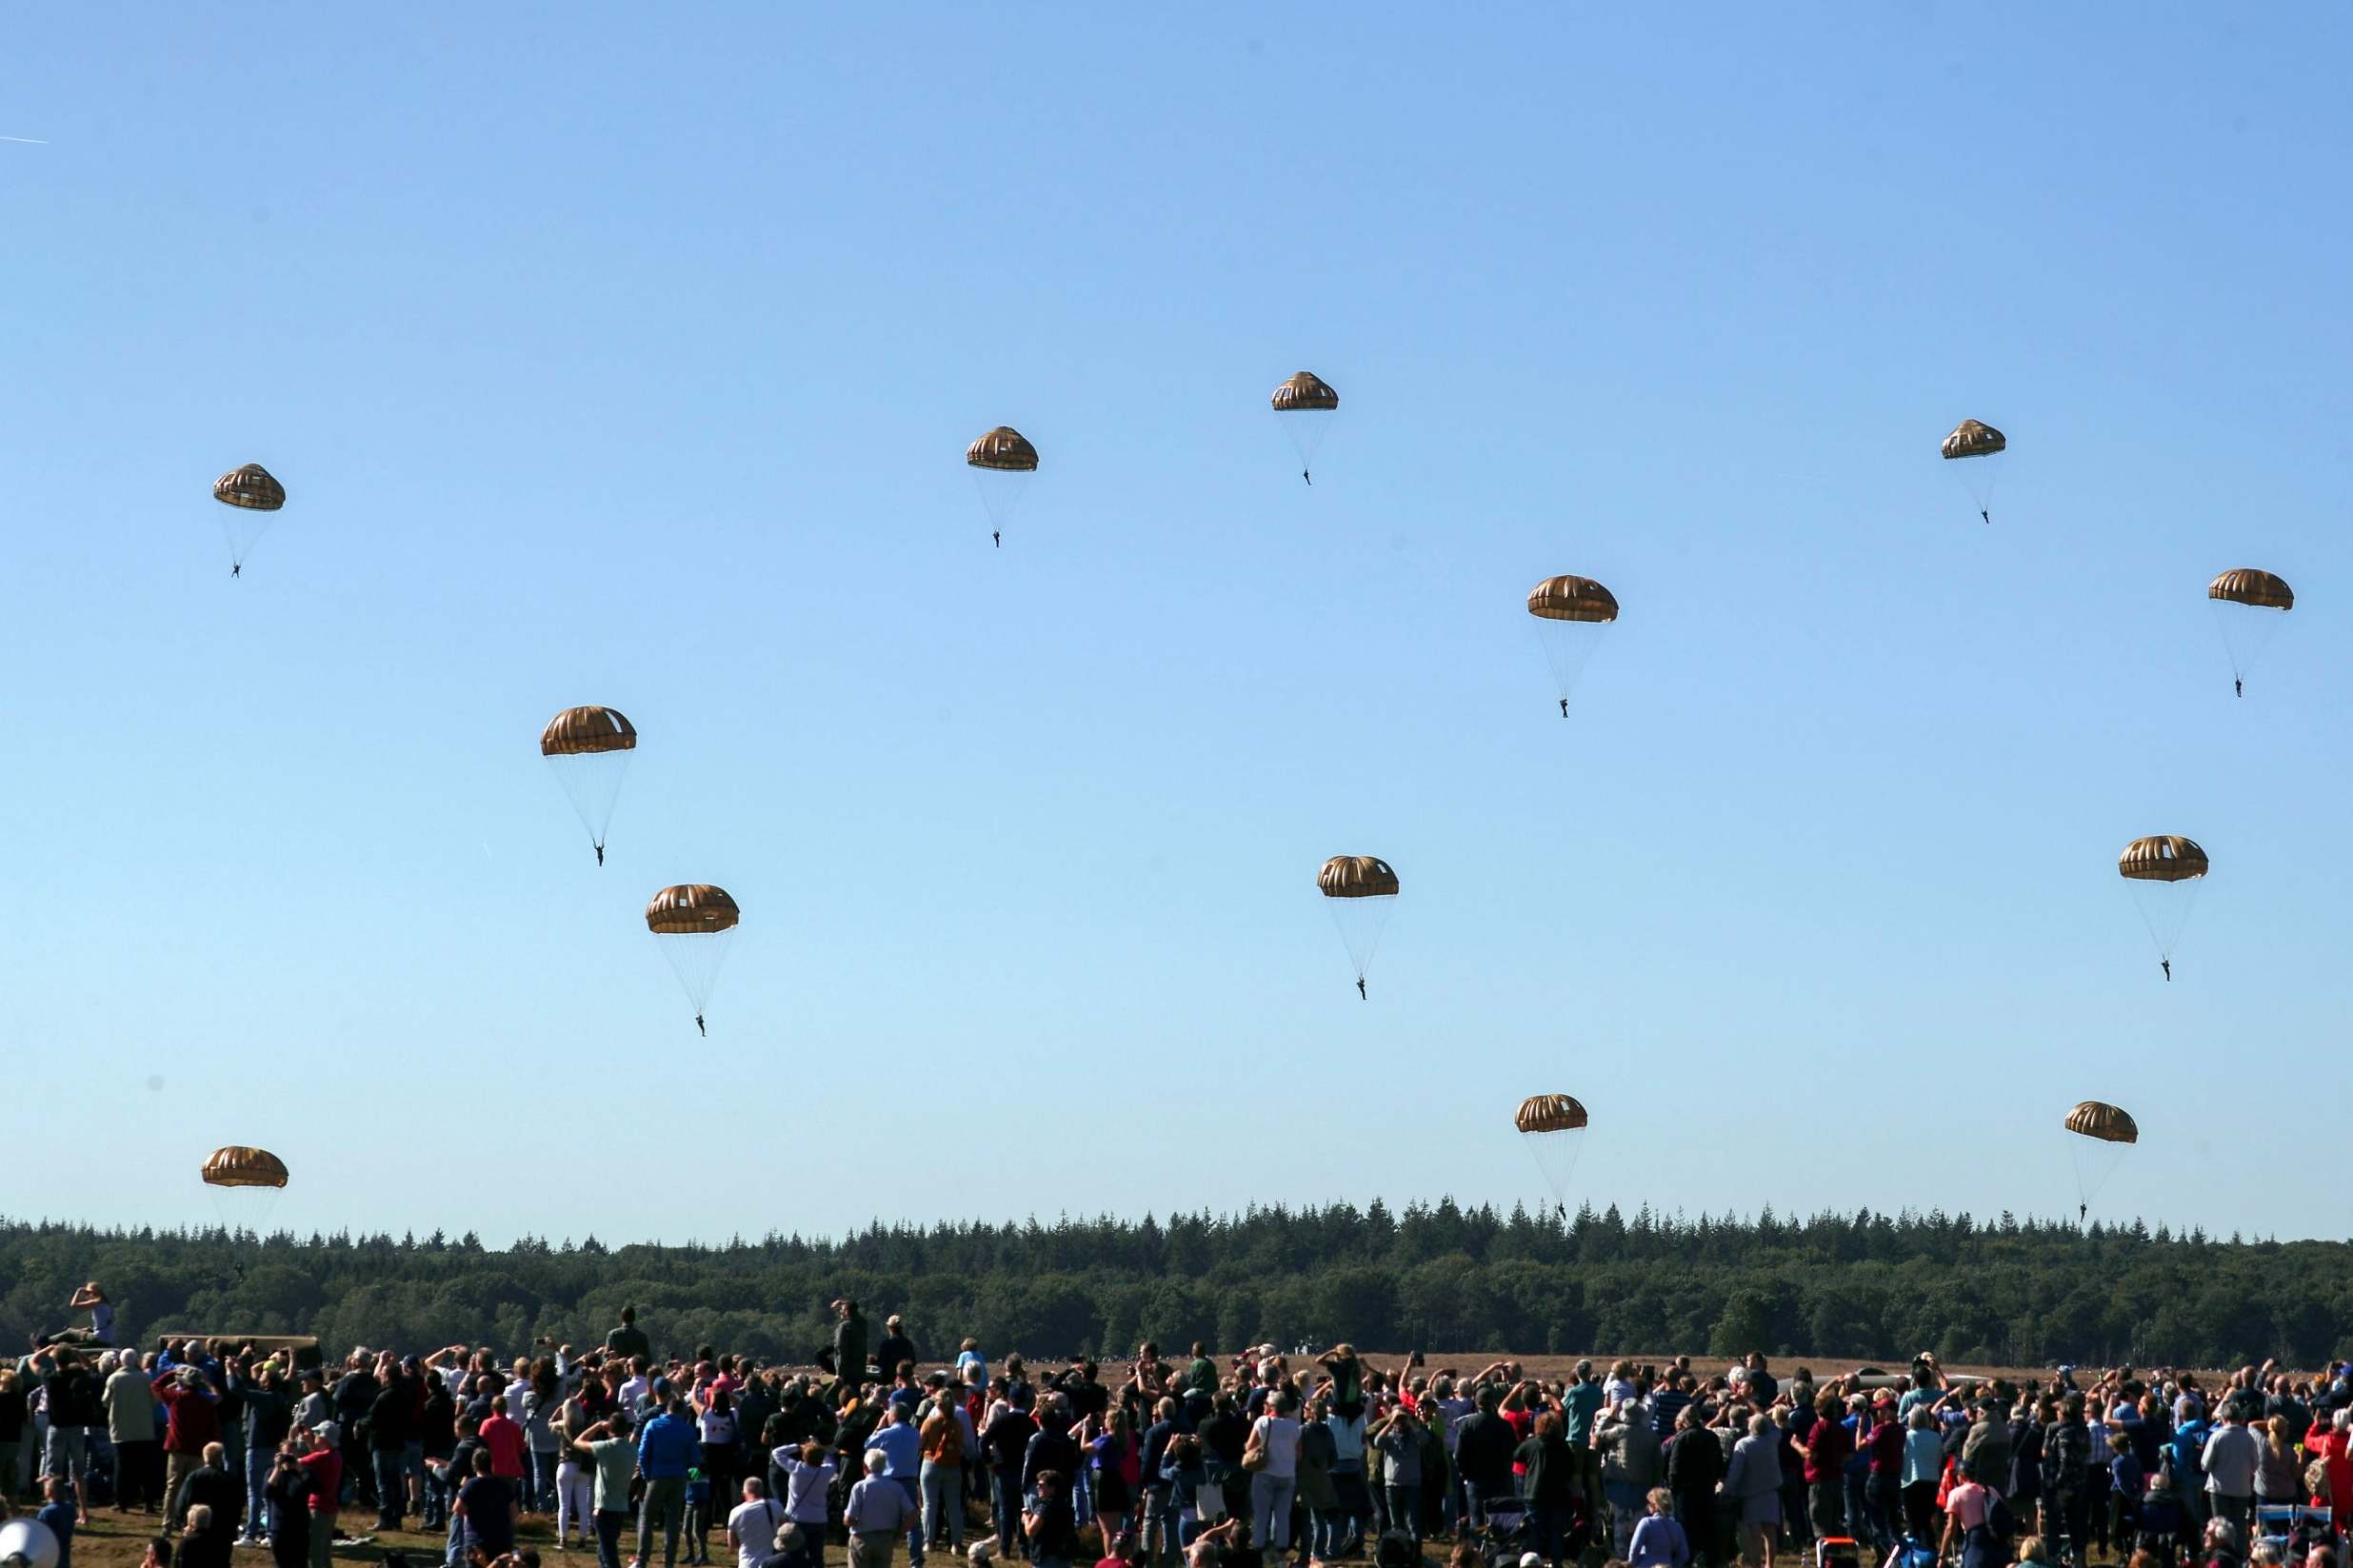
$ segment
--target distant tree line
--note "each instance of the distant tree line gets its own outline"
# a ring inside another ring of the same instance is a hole
[[[1446,1201],[1407,1206],[1253,1207],[1240,1215],[871,1227],[834,1241],[789,1236],[671,1246],[526,1239],[500,1252],[476,1239],[124,1230],[0,1220],[0,1338],[18,1346],[29,1330],[64,1326],[68,1295],[84,1279],[101,1280],[138,1339],[177,1331],[318,1334],[328,1346],[488,1343],[516,1353],[544,1334],[561,1342],[598,1340],[628,1301],[666,1352],[707,1343],[777,1360],[808,1360],[827,1337],[833,1297],[903,1313],[926,1356],[946,1356],[968,1333],[993,1356],[1121,1355],[1147,1337],[1168,1345],[1350,1340],[1387,1351],[1773,1354],[1886,1363],[1930,1349],[1947,1362],[2039,1365],[2066,1361],[2221,1366],[2275,1356],[2298,1367],[2353,1355],[2353,1243],[2230,1240],[2144,1227],[1864,1211],[1794,1220],[1582,1211],[1567,1221]]]

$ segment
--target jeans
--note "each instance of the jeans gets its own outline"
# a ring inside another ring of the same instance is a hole
[[[247,1497],[247,1519],[245,1529],[248,1538],[260,1538],[268,1535],[268,1480],[273,1462],[273,1451],[267,1448],[249,1448],[246,1455],[245,1471]]]
[[[1391,1529],[1406,1532],[1418,1543],[1421,1539],[1421,1486],[1417,1484],[1405,1485],[1387,1484],[1385,1489]]]
[[[1894,1475],[1871,1475],[1867,1480],[1865,1490],[1868,1518],[1881,1555],[1892,1549],[1904,1530],[1900,1485]]]
[[[992,1515],[997,1536],[1000,1558],[1010,1558],[1014,1552],[1014,1544],[1021,1529],[1022,1499],[1020,1493],[1018,1467],[1000,1463],[992,1467],[991,1478]]]
[[[1154,1483],[1144,1488],[1142,1521],[1143,1544],[1147,1564],[1159,1568],[1173,1561],[1178,1555],[1175,1505],[1171,1487]]]
[[[1646,1508],[1641,1488],[1626,1480],[1605,1480],[1604,1487],[1609,1509],[1609,1519],[1616,1556],[1625,1559],[1630,1553],[1632,1534]]]
[[[1250,1540],[1262,1551],[1286,1549],[1290,1545],[1290,1519],[1296,1477],[1277,1477],[1260,1471],[1251,1477],[1253,1534]]]
[[[1318,1509],[1311,1512],[1309,1540],[1310,1556],[1322,1561],[1331,1561],[1337,1555],[1344,1526],[1344,1516],[1336,1509]]]
[[[963,1476],[961,1463],[926,1460],[921,1465],[920,1481],[924,1536],[928,1542],[938,1545],[944,1535],[959,1554],[964,1546]]]
[[[424,1466],[421,1527],[428,1531],[440,1527],[447,1522],[453,1499],[453,1490],[430,1463]]]
[[[553,1512],[557,1506],[557,1483],[556,1477],[560,1456],[558,1451],[532,1449],[528,1453],[529,1489],[525,1498],[526,1512]]]
[[[628,1518],[627,1509],[619,1510],[599,1510],[594,1516],[599,1568],[621,1568],[620,1540]]]
[[[335,1538],[336,1520],[333,1512],[314,1512],[310,1517],[309,1530],[309,1558],[311,1568],[333,1568],[332,1544]]]
[[[378,1497],[377,1526],[378,1530],[395,1530],[400,1527],[406,1492],[403,1458],[400,1449],[370,1449],[370,1459]]]
[[[1516,1500],[1516,1493],[1507,1481],[1498,1486],[1486,1486],[1466,1482],[1467,1503],[1466,1517],[1471,1528],[1484,1528],[1487,1522],[1489,1508],[1498,1503],[1513,1504]]]
[[[908,1515],[909,1520],[906,1537],[910,1564],[921,1564],[924,1546],[924,1533],[922,1500],[919,1477],[898,1477],[893,1479],[905,1493],[910,1506]]]
[[[686,1481],[684,1476],[647,1479],[638,1518],[636,1557],[641,1563],[649,1563],[651,1543],[657,1525],[664,1532],[664,1568],[673,1568],[684,1512]]]

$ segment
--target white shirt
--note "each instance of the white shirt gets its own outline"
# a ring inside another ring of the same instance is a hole
[[[727,1523],[731,1538],[737,1544],[739,1568],[757,1568],[761,1560],[774,1553],[776,1535],[788,1519],[784,1511],[771,1498],[744,1501],[730,1513]]]
[[[772,1455],[773,1461],[788,1477],[787,1515],[794,1521],[822,1527],[827,1521],[828,1489],[838,1466],[830,1458],[812,1465],[803,1461],[790,1447],[779,1447]]]
[[[628,1409],[634,1415],[649,1391],[650,1381],[647,1376],[639,1375],[625,1380],[619,1389],[617,1397],[622,1408]]]
[[[1271,1479],[1287,1479],[1295,1477],[1300,1436],[1300,1422],[1294,1418],[1267,1415],[1258,1419],[1254,1427],[1267,1457],[1263,1473]]]

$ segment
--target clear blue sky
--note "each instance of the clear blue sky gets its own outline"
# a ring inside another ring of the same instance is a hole
[[[2144,1139],[2105,1205],[2218,1228],[2344,1236],[2347,1200],[2297,1154],[2347,1102],[2347,401],[2348,19],[2331,7],[1640,8],[655,6],[27,10],[0,94],[0,437],[8,446],[6,869],[15,914],[0,961],[15,1132],[0,1209],[122,1222],[209,1219],[193,1172],[215,1141],[263,1142],[294,1167],[289,1224],[674,1239],[949,1217],[1539,1191],[1507,1114],[1525,1092],[1574,1091],[1594,1113],[1580,1179],[1597,1204],[2072,1208],[2059,1116],[2084,1096],[2134,1108]],[[553,710],[617,705],[644,732],[601,872],[533,744]],[[747,911],[703,1047],[639,911],[659,885],[720,882]],[[2216,863],[2167,987],[2113,863],[2132,836],[2195,836]],[[1562,723],[1522,596],[1554,571],[1599,577],[1625,607]],[[1385,855],[1406,888],[1362,1003],[1311,878],[1334,852]],[[2284,574],[2301,604],[2238,702],[2203,586],[2242,564]],[[1037,441],[1045,471],[994,551],[960,451],[999,421]],[[242,461],[272,467],[293,499],[234,584],[207,485]],[[1344,397],[1308,490],[1265,400],[1304,366]],[[2014,444],[1986,528],[1936,451],[1964,415],[2000,425]]]

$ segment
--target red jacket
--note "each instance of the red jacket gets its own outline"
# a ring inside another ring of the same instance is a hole
[[[215,1398],[208,1388],[186,1388],[175,1375],[166,1377],[154,1385],[156,1395],[168,1406],[168,1419],[163,1444],[164,1452],[201,1456],[205,1445],[221,1439],[221,1427]]]

